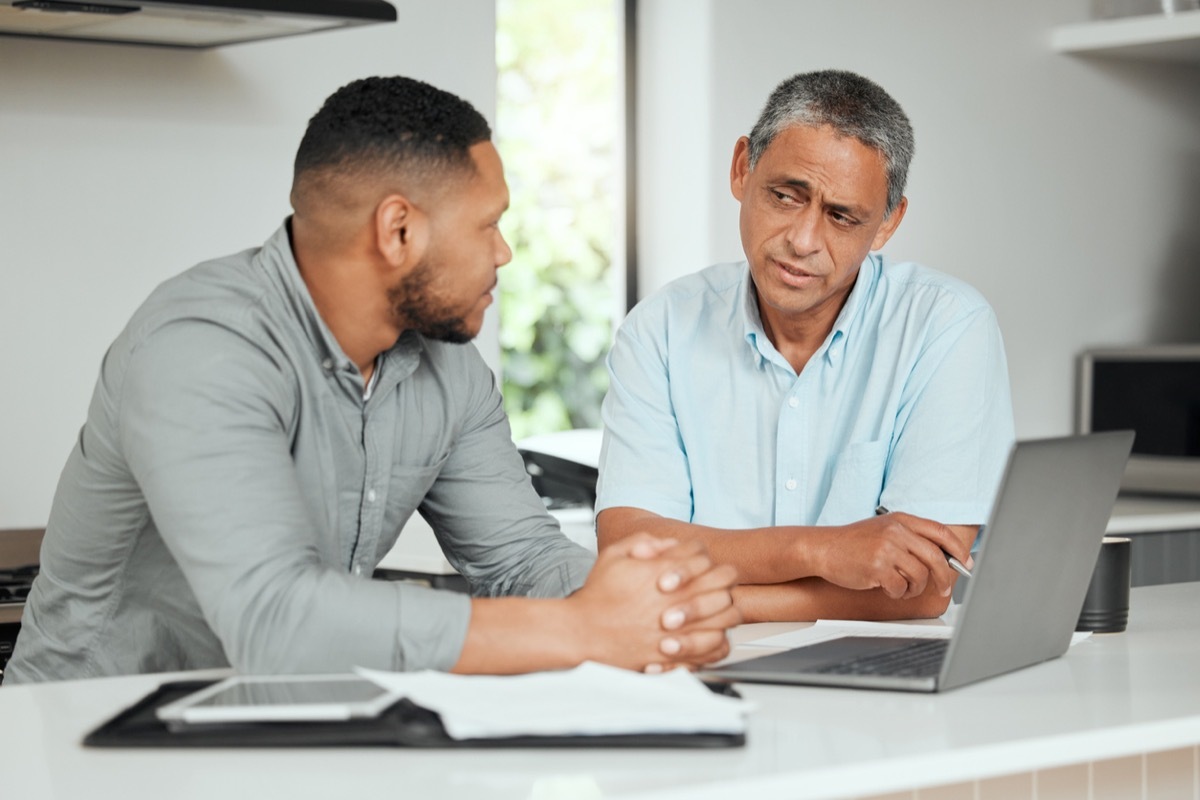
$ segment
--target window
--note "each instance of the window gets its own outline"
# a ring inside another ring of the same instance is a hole
[[[513,261],[499,273],[499,305],[502,388],[514,438],[572,428],[599,427],[599,408],[608,384],[604,362],[616,320],[625,312],[623,285],[624,100],[619,32],[622,18],[617,0],[497,0],[498,111],[496,137],[511,191],[511,206],[501,225],[513,251]]]

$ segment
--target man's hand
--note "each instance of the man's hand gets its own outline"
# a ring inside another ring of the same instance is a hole
[[[892,599],[908,599],[923,594],[930,585],[943,597],[952,592],[956,574],[947,563],[946,554],[952,555],[969,566],[970,558],[969,547],[950,528],[934,521],[902,513],[888,513],[805,538],[804,547],[810,548],[819,576],[836,585],[851,589],[880,589]]]
[[[634,535],[602,551],[585,585],[569,598],[580,617],[584,635],[591,639],[595,660],[633,669],[655,671],[678,665],[692,667],[720,660],[730,652],[725,630],[742,621],[733,603],[731,591],[736,582],[736,570],[730,566],[714,566],[702,544]]]

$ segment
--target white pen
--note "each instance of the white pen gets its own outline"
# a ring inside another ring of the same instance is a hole
[[[945,556],[949,565],[957,572],[964,577],[968,578],[972,578],[970,570],[957,559],[943,550]],[[885,515],[889,513],[889,509],[880,504],[875,510],[875,515]]]

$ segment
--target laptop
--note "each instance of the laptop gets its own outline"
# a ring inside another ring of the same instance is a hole
[[[1059,657],[1067,650],[1088,588],[1134,438],[1133,431],[1118,431],[1016,442],[1011,453],[950,639],[891,637],[844,637],[710,669],[703,677],[728,681],[813,685],[929,692],[941,692]]]

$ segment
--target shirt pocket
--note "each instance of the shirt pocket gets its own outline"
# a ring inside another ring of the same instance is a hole
[[[390,550],[398,538],[403,527],[436,481],[449,456],[448,452],[429,465],[394,464],[391,470],[389,483],[387,490],[385,523],[380,539],[378,552],[382,554]]]
[[[826,497],[817,520],[817,525],[842,525],[869,517],[873,514],[881,494],[888,453],[888,440],[869,441],[849,444],[835,460]]]

